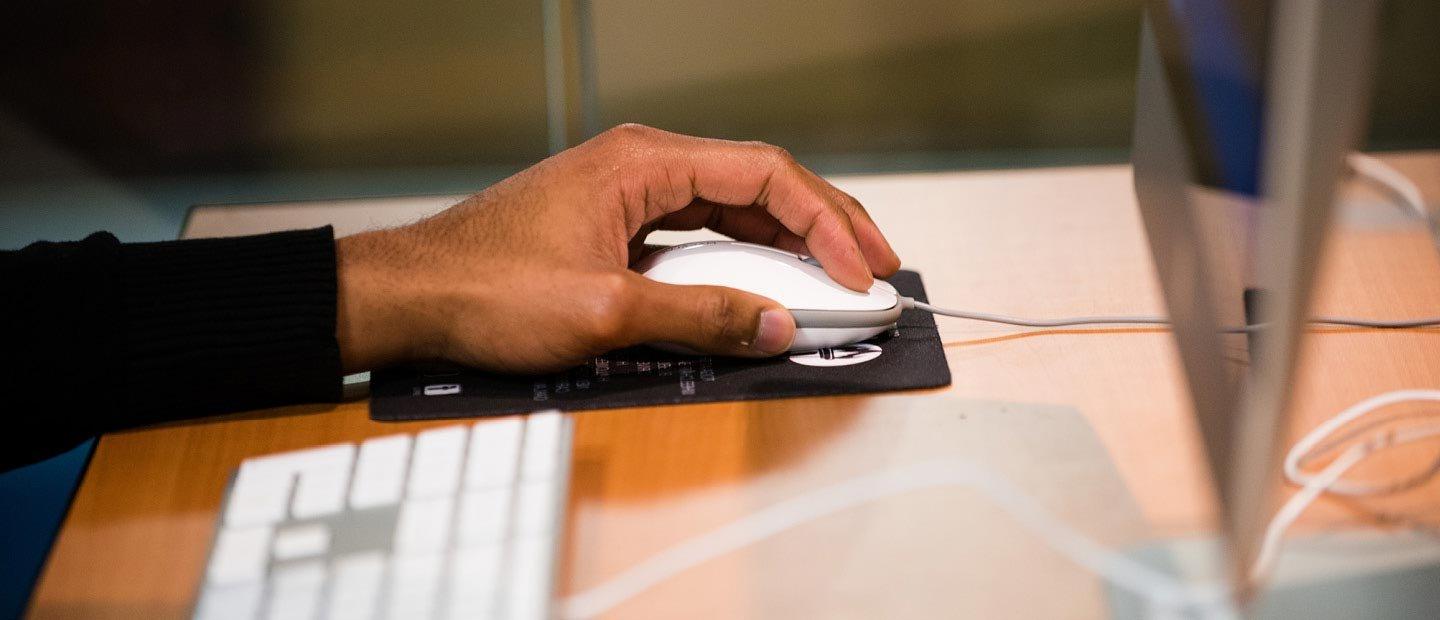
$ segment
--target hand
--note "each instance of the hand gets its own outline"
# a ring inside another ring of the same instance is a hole
[[[651,230],[709,228],[734,238],[815,256],[834,280],[857,291],[868,290],[874,276],[889,276],[899,268],[899,259],[860,203],[796,163],[784,150],[768,145],[696,138],[626,124],[543,161],[430,218],[405,227],[345,237],[337,241],[340,300],[338,335],[344,366],[349,373],[413,359],[446,359],[499,372],[530,373],[567,368],[608,350],[646,342],[672,342],[703,352],[760,358],[785,351],[796,330],[790,314],[772,300],[725,287],[661,285],[626,268],[644,251],[644,238]]]

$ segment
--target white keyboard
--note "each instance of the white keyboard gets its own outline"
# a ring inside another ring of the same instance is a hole
[[[193,616],[200,619],[305,619],[546,618],[551,615],[552,591],[563,516],[570,451],[570,419],[557,411],[369,439],[359,444],[339,444],[248,459],[240,466],[229,491]]]

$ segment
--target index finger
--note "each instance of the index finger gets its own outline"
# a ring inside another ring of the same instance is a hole
[[[867,291],[873,281],[872,274],[900,261],[884,242],[864,244],[885,255],[870,257],[862,250],[861,238],[884,240],[882,235],[869,218],[854,218],[836,198],[837,190],[803,168],[784,149],[761,143],[744,143],[692,137],[653,130],[662,147],[648,151],[660,159],[662,175],[652,176],[645,193],[656,205],[654,211],[647,205],[646,221],[653,220],[688,206],[695,198],[736,207],[757,206],[763,208],[788,230],[801,238],[829,275],[844,286],[859,291]]]

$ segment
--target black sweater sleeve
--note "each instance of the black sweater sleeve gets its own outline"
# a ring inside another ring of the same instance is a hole
[[[336,264],[333,231],[327,228],[246,237],[124,244],[108,233],[97,233],[80,242],[36,243],[18,251],[0,252],[0,342],[4,342],[0,379],[0,470],[51,456],[101,432],[206,415],[294,403],[339,400],[342,380],[336,325]]]

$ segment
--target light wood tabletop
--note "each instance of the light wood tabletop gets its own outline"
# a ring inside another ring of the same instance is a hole
[[[909,393],[620,409],[577,413],[559,596],[585,591],[665,549],[797,495],[889,465],[956,455],[994,468],[1082,532],[1113,547],[1213,530],[1214,506],[1172,339],[1166,329],[1115,328],[1036,330],[938,318],[954,385]],[[1013,525],[977,494],[916,490],[804,523],[679,573],[613,608],[612,617],[916,617],[956,615],[1090,617],[1105,615],[1103,584]],[[909,268],[921,272],[933,303],[1027,317],[1164,313],[1126,165],[1013,171],[897,174],[835,178],[836,184],[866,204]],[[384,423],[370,421],[366,401],[330,406],[291,407],[107,435],[99,443],[31,604],[32,617],[178,618],[191,611],[229,476],[245,457],[451,424],[455,421]],[[1355,180],[1345,188],[1346,203],[1322,263],[1315,312],[1390,319],[1440,314],[1440,261],[1424,225]],[[1292,418],[1293,438],[1366,396],[1401,387],[1440,387],[1440,331],[1311,328],[1305,338]],[[1302,519],[1301,530],[1374,526],[1364,507],[1324,497]],[[1433,200],[1440,195],[1440,152],[1385,155]],[[1440,521],[1440,485],[1434,483],[1368,507]],[[1412,470],[1434,456],[1434,444],[1364,465],[1358,475],[1377,476]]]

